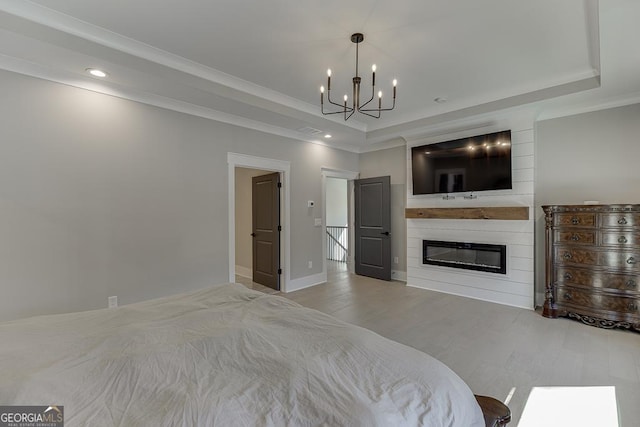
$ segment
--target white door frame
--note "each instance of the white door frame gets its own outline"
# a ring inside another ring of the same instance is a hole
[[[228,174],[228,216],[229,248],[228,252],[229,260],[229,281],[235,283],[235,168],[240,167],[256,169],[281,173],[282,190],[281,195],[281,207],[280,212],[284,238],[281,238],[280,253],[280,266],[283,270],[283,274],[280,281],[280,291],[287,292],[287,286],[290,281],[290,230],[291,226],[290,215],[290,162],[281,160],[265,158],[242,154],[227,152]]]
[[[327,277],[327,265],[326,254],[327,250],[326,235],[326,193],[327,189],[326,180],[328,178],[339,178],[351,181],[359,178],[359,172],[347,171],[324,167],[321,168],[322,180],[322,204],[323,208],[322,213],[322,232],[322,255],[323,263],[322,274],[326,283]],[[353,246],[352,232],[354,219],[353,205],[354,207],[353,192],[349,190],[348,195],[348,203],[349,217],[348,221],[349,225],[349,255],[347,260],[349,272],[353,270],[353,259],[351,255]]]

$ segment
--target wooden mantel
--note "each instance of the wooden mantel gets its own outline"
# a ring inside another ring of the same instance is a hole
[[[474,219],[497,220],[529,220],[529,206],[511,206],[509,207],[478,207],[456,208],[406,208],[405,213],[405,217],[409,219]]]

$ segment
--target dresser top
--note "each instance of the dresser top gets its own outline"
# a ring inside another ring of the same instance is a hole
[[[580,205],[541,205],[542,209],[546,212],[611,212],[615,213],[620,212],[640,212],[640,204],[598,204],[588,205],[582,204]]]

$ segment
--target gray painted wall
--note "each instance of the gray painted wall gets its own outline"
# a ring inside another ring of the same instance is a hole
[[[326,226],[348,226],[348,195],[347,188],[348,180],[335,178],[327,178],[326,183]]]
[[[118,295],[120,305],[228,281],[228,202],[227,151],[291,161],[291,279],[320,273],[322,264],[322,227],[315,227],[306,207],[306,200],[322,201],[321,167],[357,171],[358,155],[318,145],[304,143],[4,71],[0,71],[0,126],[2,133],[0,150],[0,320],[39,314],[75,311],[107,307],[107,296]],[[314,269],[307,269],[308,260],[313,260]]]
[[[407,175],[406,174],[406,146],[402,145],[394,148],[360,154],[360,178],[366,178],[389,175],[391,183],[391,238],[392,270],[406,274],[407,269],[406,258],[406,223],[405,216]],[[397,264],[393,262],[395,257],[399,258]]]
[[[587,200],[597,200],[604,204],[621,203],[640,203],[640,176],[638,161],[640,157],[640,104],[627,106],[537,122],[536,129],[535,214],[536,222],[536,281],[537,303],[541,305],[544,288],[544,217],[540,206],[548,204],[581,204]]]

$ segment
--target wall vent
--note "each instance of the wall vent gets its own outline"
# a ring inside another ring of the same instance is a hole
[[[298,130],[298,131],[307,135],[316,135],[322,133],[322,131],[314,128],[307,126],[299,129]]]

